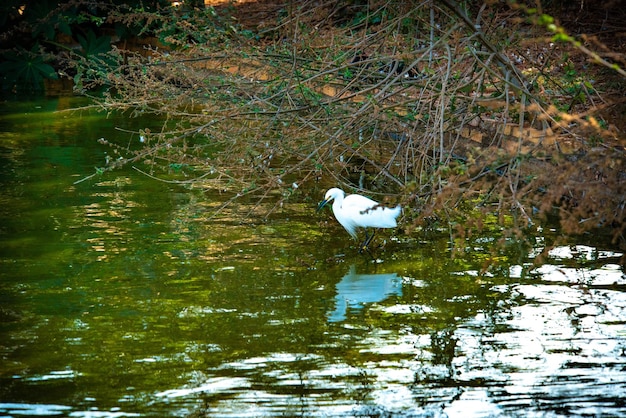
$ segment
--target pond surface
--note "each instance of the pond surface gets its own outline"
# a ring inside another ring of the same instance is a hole
[[[138,139],[121,129],[158,128],[159,122],[94,114],[54,112],[82,103],[76,98],[53,98],[0,104],[0,416],[124,417],[128,416],[261,417],[285,416],[320,417],[366,416],[455,417],[611,417],[626,416],[626,280],[619,251],[594,236],[554,247],[539,261],[536,256],[558,237],[558,231],[538,228],[534,246],[512,245],[494,252],[495,237],[479,237],[467,242],[466,252],[453,257],[447,238],[419,231],[411,238],[390,230],[377,239],[387,244],[374,261],[360,255],[329,211],[315,214],[316,202],[302,195],[265,218],[243,220],[240,213],[264,212],[251,202],[238,202],[210,217],[231,195],[159,182],[131,169],[111,172],[74,184],[94,171],[112,151],[96,141],[102,136],[121,145]],[[309,193],[322,198],[323,189]]]

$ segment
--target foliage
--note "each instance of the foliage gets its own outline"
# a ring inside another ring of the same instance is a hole
[[[187,176],[189,171],[171,167],[193,167],[198,178],[183,181],[232,191],[234,196],[251,195],[288,199],[299,194],[321,196],[321,190],[335,184],[349,190],[359,190],[391,204],[403,203],[406,231],[432,223],[449,228],[450,235],[464,236],[497,222],[509,234],[519,234],[556,213],[567,233],[578,233],[606,226],[613,228],[615,240],[623,239],[625,195],[624,137],[606,110],[619,104],[611,99],[610,79],[621,87],[623,62],[587,53],[592,50],[573,37],[546,11],[512,2],[507,6],[490,2],[479,8],[447,0],[421,3],[369,1],[320,4],[311,1],[272,11],[271,24],[241,13],[240,27],[222,11],[195,8],[148,10],[139,6],[110,8],[104,21],[132,29],[141,36],[153,35],[162,42],[149,48],[120,50],[112,66],[102,65],[99,71],[81,71],[82,59],[73,61],[78,87],[110,86],[99,105],[106,109],[136,114],[150,112],[168,115],[168,124],[159,132],[146,133],[141,148],[112,145],[121,156],[105,169],[131,164],[152,176]],[[593,75],[602,75],[601,69],[613,72],[598,79],[590,75],[581,55],[605,66],[595,68]],[[106,42],[95,35],[83,38],[83,52]]]
[[[61,74],[74,76],[74,81],[81,87],[85,86],[94,87],[96,78],[101,82],[106,80],[106,74],[120,58],[112,48],[112,39],[109,34],[115,32],[119,39],[140,33],[149,34],[155,27],[159,27],[156,11],[162,8],[165,13],[172,8],[166,0],[151,2],[149,6],[144,6],[141,0],[121,3],[113,2],[96,3],[82,0],[67,2],[6,0],[0,7],[0,54],[5,62],[0,68],[3,90],[42,90],[44,81],[58,78],[57,69]]]
[[[78,57],[74,58],[71,62],[76,74],[74,80],[76,90],[81,91],[85,88],[87,83],[90,86],[101,84],[105,84],[109,73],[116,71],[119,66],[122,59],[111,46],[111,38],[108,36],[98,36],[92,31],[88,31],[85,35],[77,34],[76,37],[81,47],[78,53]]]
[[[10,88],[17,84],[21,83],[26,84],[37,90],[42,90],[44,87],[44,79],[56,79],[57,75],[55,69],[49,64],[51,57],[41,53],[36,47],[29,51],[18,49],[13,54],[3,54],[2,61],[0,64],[0,73],[2,76],[2,88]]]

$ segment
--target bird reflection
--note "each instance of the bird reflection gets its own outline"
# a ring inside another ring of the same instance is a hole
[[[402,280],[396,273],[378,274],[357,274],[355,265],[352,265],[349,271],[336,286],[337,294],[335,298],[335,310],[329,314],[329,322],[338,322],[346,319],[348,309],[361,310],[364,304],[369,303],[379,302],[393,295],[402,296]]]

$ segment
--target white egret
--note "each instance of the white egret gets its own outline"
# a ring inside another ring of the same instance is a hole
[[[360,251],[364,250],[369,250],[368,246],[374,237],[375,231],[369,237],[366,228],[393,228],[397,226],[396,218],[401,214],[401,205],[394,208],[383,207],[377,202],[364,196],[357,194],[345,195],[344,191],[338,188],[331,188],[326,192],[324,200],[318,205],[318,211],[322,209],[328,202],[333,201],[332,209],[336,219],[346,230],[353,238],[357,239],[356,228],[360,227],[365,229],[365,240],[361,246]]]

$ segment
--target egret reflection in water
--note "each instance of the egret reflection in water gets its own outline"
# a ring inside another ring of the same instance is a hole
[[[335,310],[330,313],[329,318],[329,322],[338,322],[345,319],[349,309],[359,310],[362,309],[364,304],[379,302],[384,300],[391,295],[402,296],[402,280],[396,273],[374,274],[357,274],[355,265],[351,265],[349,271],[336,286],[337,293],[335,299]]]

